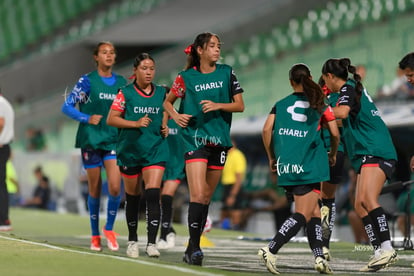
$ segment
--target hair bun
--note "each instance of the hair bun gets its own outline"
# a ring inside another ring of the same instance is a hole
[[[342,58],[339,60],[339,64],[344,67],[347,68],[351,65],[351,62],[349,58]]]

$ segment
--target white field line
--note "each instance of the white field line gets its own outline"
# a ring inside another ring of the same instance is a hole
[[[225,276],[221,274],[203,272],[186,268],[177,267],[175,266],[149,262],[141,260],[117,256],[87,252],[64,248],[48,244],[30,241],[17,239],[0,235],[0,238],[13,241],[34,245],[40,246],[52,249],[58,250],[85,255],[89,255],[98,257],[102,257],[137,263],[150,266],[155,266],[178,271],[186,273],[191,273],[192,275],[211,276]]]

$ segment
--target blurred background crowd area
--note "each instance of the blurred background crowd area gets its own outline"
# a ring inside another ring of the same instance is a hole
[[[40,162],[67,202],[79,196],[78,186],[80,173],[79,154],[74,148],[77,123],[63,116],[60,109],[65,98],[81,75],[96,68],[91,52],[99,41],[111,41],[117,49],[116,72],[127,77],[131,74],[134,56],[144,51],[151,53],[157,64],[156,83],[170,85],[179,71],[184,67],[186,58],[183,51],[198,33],[206,31],[217,33],[222,41],[222,62],[232,66],[244,90],[245,112],[234,115],[232,133],[248,160],[248,176],[245,184],[251,191],[263,189],[268,183],[267,163],[260,136],[264,120],[274,103],[291,92],[287,73],[292,64],[302,62],[309,65],[315,79],[319,78],[322,65],[326,59],[334,57],[349,57],[354,65],[360,65],[365,71],[363,83],[376,102],[391,132],[400,159],[394,181],[405,181],[412,178],[407,162],[414,152],[414,100],[414,91],[397,69],[399,60],[414,48],[414,30],[412,23],[414,12],[414,0],[241,0],[237,1],[225,0],[196,1],[186,0],[0,0],[0,86],[2,93],[13,103],[16,113],[16,137],[13,143],[14,162],[23,186],[33,183],[31,171]]]

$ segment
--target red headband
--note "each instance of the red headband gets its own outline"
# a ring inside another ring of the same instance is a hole
[[[185,48],[184,53],[188,54],[187,55],[191,54],[192,49],[194,45],[192,44],[191,44]]]

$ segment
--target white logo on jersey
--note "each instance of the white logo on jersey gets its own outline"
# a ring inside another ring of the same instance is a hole
[[[307,136],[308,131],[297,130],[293,129],[285,128],[280,128],[278,132],[279,135],[282,135],[291,136],[303,138]]]
[[[178,129],[176,128],[169,128],[169,134],[172,135],[177,135],[178,133]]]
[[[203,136],[199,136],[198,133],[198,129],[196,129],[195,134],[193,137],[194,139],[194,144],[198,147],[204,145],[210,144],[214,145],[218,145],[222,144],[221,137],[219,136],[207,136],[209,135]]]
[[[300,174],[304,172],[304,169],[302,164],[291,164],[289,163],[285,164],[280,162],[280,156],[279,156],[275,165],[275,166],[277,170],[277,174],[280,176],[283,174]]]
[[[135,106],[133,110],[135,112],[133,113],[150,114],[159,114],[160,112],[160,107],[149,107]]]
[[[222,88],[223,86],[223,81],[215,81],[217,82],[213,82],[200,84],[195,85],[195,91],[198,92],[213,89],[218,88]]]
[[[106,93],[103,92],[99,93],[99,99],[106,100],[114,101],[113,100],[115,99],[116,95],[114,94]]]
[[[301,108],[305,109],[309,107],[310,106],[309,102],[305,101],[296,101],[293,106],[291,106],[287,108],[287,112],[291,114],[292,116],[292,120],[300,122],[306,122],[307,118],[307,116],[303,114],[297,113],[295,111],[296,108]]]

